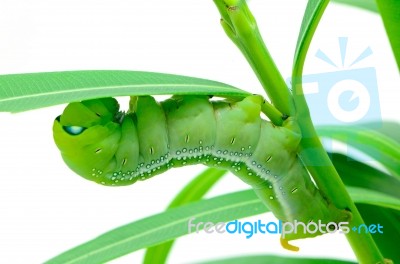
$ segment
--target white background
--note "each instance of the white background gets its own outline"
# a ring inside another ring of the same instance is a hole
[[[242,56],[224,34],[219,25],[219,15],[211,0],[148,0],[144,1],[100,0],[2,0],[0,6],[0,74],[87,69],[110,69],[155,71],[201,77],[225,82],[256,93],[262,93],[260,86]],[[51,129],[53,120],[65,106],[57,106],[18,114],[0,113],[0,263],[39,263],[115,227],[162,211],[177,192],[203,168],[198,166],[176,169],[147,181],[123,188],[107,188],[87,181],[75,175],[64,164],[53,142]],[[371,12],[330,4],[313,41],[304,73],[316,73],[335,70],[313,56],[319,47],[338,62],[340,58],[337,39],[343,36],[349,37],[348,52],[353,58],[369,45],[375,53],[356,67],[376,67],[383,119],[398,120],[399,82],[398,71],[389,46],[380,17]],[[278,236],[256,236],[248,240],[241,236],[203,235],[187,236],[178,240],[170,257],[170,263],[185,263],[227,256],[257,253],[287,254],[293,256],[323,256],[354,260],[354,256],[344,237],[339,234],[293,242],[301,247],[300,253],[291,253],[280,248]],[[276,1],[254,0],[250,3],[268,47],[284,77],[290,76],[296,39],[306,1]],[[248,187],[230,174],[214,187],[208,197]],[[143,250],[117,260],[112,263],[140,263]],[[251,219],[272,219],[270,215],[262,215]]]

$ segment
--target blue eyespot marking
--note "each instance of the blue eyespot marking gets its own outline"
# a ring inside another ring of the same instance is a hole
[[[82,133],[86,128],[78,126],[64,126],[63,128],[68,134],[73,135],[78,135]]]

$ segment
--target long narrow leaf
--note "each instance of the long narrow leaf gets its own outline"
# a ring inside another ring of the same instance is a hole
[[[316,29],[324,11],[330,0],[309,0],[304,14],[297,42],[294,59],[294,63],[292,76],[295,78],[301,77],[302,73],[304,64],[307,52]]]
[[[243,264],[247,263],[256,264],[267,264],[265,263],[272,264],[318,264],[322,263],[327,264],[356,264],[352,262],[337,260],[329,259],[305,258],[296,258],[279,256],[269,255],[255,255],[253,256],[241,256],[237,257],[218,260],[209,261],[198,263],[201,264]]]
[[[331,154],[332,160],[343,181],[346,185],[355,186],[378,191],[400,199],[400,183],[398,180],[391,176],[367,165],[351,159],[341,154]],[[400,227],[398,223],[400,222],[400,211],[396,211],[392,209],[375,206],[368,204],[357,204],[357,207],[367,225],[374,224],[380,224],[383,228],[383,234],[377,232],[372,234],[373,238],[383,255],[396,263],[400,262],[400,256],[398,253],[398,245],[397,241],[400,236]]]
[[[400,212],[391,209],[374,206],[370,205],[362,204],[358,204],[357,206],[364,220],[367,225],[374,224],[380,224],[383,228],[383,234],[377,232],[377,233],[372,234],[374,240],[378,246],[381,252],[386,258],[391,259],[395,263],[400,263],[399,247],[398,243],[400,235]]]
[[[378,7],[380,13],[390,42],[392,47],[393,52],[397,62],[397,64],[400,70],[400,1],[396,0],[376,0]]]
[[[333,2],[344,4],[357,7],[374,12],[378,12],[378,8],[376,4],[375,0],[333,0]]]
[[[0,112],[18,112],[70,102],[103,97],[131,95],[154,95],[177,94],[194,94],[228,96],[246,96],[248,93],[232,86],[218,82],[203,79],[167,74],[147,72],[129,71],[71,71],[67,72],[33,73],[4,75],[0,76]]]
[[[317,128],[317,132],[320,136],[342,141],[349,145],[362,151],[376,160],[386,167],[392,174],[400,177],[400,144],[388,137],[378,132],[360,127],[352,126],[353,127],[335,126],[322,126]]]
[[[193,203],[176,208],[170,209],[164,212],[132,223],[118,228],[102,235],[95,239],[62,254],[48,261],[47,263],[102,263],[116,258],[137,250],[151,246],[188,234],[188,220],[194,217],[196,218],[195,222],[224,222],[236,219],[259,214],[267,211],[267,209],[260,201],[252,190],[248,190]]]
[[[227,171],[214,168],[209,168],[200,174],[195,178],[188,184],[179,193],[170,204],[167,208],[173,208],[196,201],[200,200],[211,188],[218,181],[227,173]],[[169,253],[175,240],[171,240],[164,243],[147,249],[144,258],[143,264],[165,263]]]
[[[48,261],[47,263],[99,263],[114,259],[134,251],[161,243],[188,234],[188,220],[195,216],[197,222],[225,222],[266,212],[267,208],[262,203],[252,190],[248,190],[229,194],[210,199],[197,202],[170,209],[164,212],[118,228],[102,235],[101,236],[68,251]],[[393,208],[400,210],[400,200],[378,192],[370,192],[370,190],[357,188],[350,188],[349,192],[355,202],[359,202]]]
[[[346,156],[341,154],[334,153],[330,155],[333,163],[337,171],[341,177],[346,186],[351,186],[374,190],[396,197],[400,200],[400,181],[393,177],[377,169]]]

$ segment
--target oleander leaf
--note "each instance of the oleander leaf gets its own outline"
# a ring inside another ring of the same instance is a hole
[[[0,75],[0,112],[20,112],[54,105],[95,98],[130,95],[155,95],[178,94],[193,94],[241,97],[249,95],[249,93],[229,85],[214,81],[190,77],[160,73],[131,71],[114,71],[97,70],[95,71],[75,71]]]
[[[394,175],[400,177],[400,143],[399,143],[379,132],[359,126],[320,126],[316,128],[319,136],[325,137],[341,141],[354,148],[358,149],[382,164],[384,166]]]
[[[200,264],[243,264],[247,263],[256,264],[267,264],[265,263],[272,264],[318,264],[322,263],[327,264],[354,264],[356,263],[347,261],[330,259],[314,258],[299,258],[301,257],[296,258],[283,256],[265,255],[254,255],[252,256],[240,256],[236,257],[217,260],[208,261],[197,263]]]
[[[216,197],[206,200],[196,202],[170,209],[162,213],[148,217],[112,230],[92,240],[63,253],[46,262],[47,263],[96,263],[105,262],[138,250],[144,248],[156,245],[187,234],[188,233],[187,224],[190,218],[195,217],[196,221],[209,222],[227,222],[232,220],[260,214],[268,211],[252,190],[246,190]],[[400,211],[400,200],[388,195],[379,192],[361,188],[349,187],[348,190],[350,195],[356,203],[370,204],[377,205],[387,208],[394,208]]]
[[[227,171],[215,168],[208,168],[200,174],[184,187],[173,200],[167,208],[173,208],[196,201],[202,199],[205,194],[227,173]],[[174,240],[171,240],[164,243],[151,247],[147,249],[145,254],[143,264],[161,263],[165,263],[174,242]]]

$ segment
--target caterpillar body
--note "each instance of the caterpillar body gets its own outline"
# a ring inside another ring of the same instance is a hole
[[[118,102],[112,98],[104,98],[70,103],[61,115],[55,119],[53,128],[54,138],[65,162],[73,171],[87,179],[104,185],[119,186],[132,184],[139,180],[144,180],[161,173],[171,168],[194,164],[203,164],[207,166],[224,168],[230,171],[252,187],[261,199],[277,218],[285,222],[299,221],[305,223],[321,221],[324,225],[330,222],[336,223],[348,219],[347,211],[339,209],[326,200],[310,179],[307,171],[296,154],[301,137],[297,124],[291,116],[285,120],[283,126],[279,127],[261,118],[261,107],[263,100],[262,96],[253,95],[238,101],[211,101],[208,96],[181,95],[172,97],[160,103],[150,96],[131,97],[130,110],[126,113],[120,112]],[[289,240],[320,235],[319,231],[312,234],[303,231],[301,227],[296,233],[288,234],[285,239]]]

